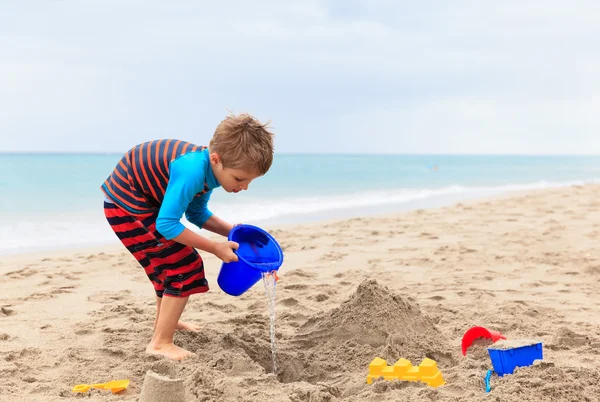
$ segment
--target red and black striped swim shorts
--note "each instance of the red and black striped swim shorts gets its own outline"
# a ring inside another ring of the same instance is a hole
[[[158,213],[140,217],[131,214],[114,204],[104,201],[104,208],[105,215],[111,227],[123,244],[142,266],[153,285],[157,296],[186,297],[192,294],[205,292],[209,290],[208,282],[205,278],[203,261],[198,252],[193,248],[174,241],[166,239],[155,230]]]

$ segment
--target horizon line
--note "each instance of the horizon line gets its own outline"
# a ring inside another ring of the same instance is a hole
[[[577,156],[600,157],[600,154],[586,153],[484,153],[474,153],[470,152],[460,153],[430,153],[422,152],[400,153],[380,153],[358,152],[338,153],[340,152],[279,152],[275,155],[288,156],[530,156]],[[88,155],[92,156],[111,155],[123,155],[128,151],[107,151],[103,152],[93,151],[10,151],[0,150],[0,155]]]

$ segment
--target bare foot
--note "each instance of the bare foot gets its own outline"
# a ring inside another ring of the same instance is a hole
[[[167,344],[159,345],[155,345],[151,343],[146,347],[146,352],[150,354],[161,355],[174,360],[182,360],[191,357],[195,356],[195,354],[171,343]]]
[[[176,329],[181,330],[194,331],[198,331],[203,327],[194,324],[188,323],[182,321],[178,321],[176,328]]]
[[[176,328],[177,330],[190,331],[198,331],[204,327],[205,326],[197,325],[181,321],[178,321]],[[156,327],[156,321],[155,323],[155,329]]]

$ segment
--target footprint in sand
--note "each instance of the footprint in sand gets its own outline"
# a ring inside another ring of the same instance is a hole
[[[304,290],[308,288],[309,286],[305,284],[289,284],[291,285],[286,285],[285,284],[284,289],[289,290]]]
[[[117,333],[117,334],[121,333],[125,333],[130,331],[129,329],[125,328],[116,328],[106,327],[101,329],[101,331],[105,333],[111,333],[109,334]]]
[[[263,310],[266,308],[267,304],[265,301],[257,301],[247,306],[248,310],[253,311]]]
[[[293,327],[298,327],[304,323],[308,318],[308,316],[301,313],[291,311],[289,312],[283,311],[285,312],[280,313],[278,319],[280,319],[284,321],[289,325]]]
[[[73,293],[72,289],[74,289],[77,287],[75,286],[61,286],[63,287],[55,288],[52,292],[56,294]]]
[[[316,248],[317,247],[313,245],[309,245],[307,246],[302,246],[301,250],[303,251],[306,250],[311,250]]]
[[[316,274],[311,272],[310,272],[300,269],[290,271],[286,272],[286,277],[290,277],[296,276],[294,277],[308,278],[312,278],[316,277]]]
[[[74,281],[76,280],[80,280],[80,277],[76,275],[73,275],[76,273],[73,273],[65,271],[61,271],[58,275],[65,279]]]
[[[240,310],[239,308],[232,304],[228,304],[222,305],[212,302],[208,302],[204,304],[205,306],[219,311],[227,313],[231,313],[236,312]]]
[[[125,350],[118,348],[106,347],[104,348],[100,348],[99,351],[105,355],[112,357],[117,357],[121,358],[126,356],[126,354]]]
[[[29,383],[35,383],[39,381],[34,377],[30,376],[24,376],[26,377],[22,378],[22,381]]]
[[[48,300],[55,297],[52,293],[46,293],[36,292],[22,299],[25,301],[38,300]]]
[[[9,335],[5,333],[0,333],[0,341],[9,341],[7,340],[11,339],[10,335]]]
[[[286,307],[290,307],[295,306],[299,304],[298,300],[293,298],[287,298],[282,300],[278,303]]]
[[[597,275],[595,274],[600,274],[600,266],[592,266],[594,267],[590,267],[586,268],[585,272],[588,274]]]
[[[0,310],[0,317],[4,316],[5,317],[11,316],[15,314],[14,310],[10,309],[6,307],[1,307]]]
[[[91,254],[86,257],[87,260],[102,260],[102,261],[106,260],[110,258],[110,256],[105,254],[106,253],[100,252],[102,253],[95,254]]]
[[[4,360],[9,361],[13,361],[18,360],[24,358],[31,361],[33,357],[41,355],[42,351],[39,349],[30,347],[26,347],[18,351],[8,353]]]
[[[19,270],[9,272],[6,274],[9,278],[14,279],[23,279],[29,277],[38,273],[40,271],[33,269],[29,267],[25,267]]]
[[[329,295],[324,293],[320,293],[313,297],[309,297],[309,299],[313,299],[318,302],[323,302],[329,299],[330,296]]]
[[[68,293],[73,293],[71,289],[75,289],[77,286],[61,286],[52,290],[48,292],[38,292],[34,293],[29,296],[22,299],[26,301],[33,300],[47,300],[56,297],[56,295]],[[50,281],[44,281],[39,285],[46,285],[50,283]]]
[[[322,256],[321,259],[323,261],[338,261],[342,259],[348,255],[349,254],[344,253],[330,252],[332,253],[327,253]]]
[[[124,294],[128,296],[131,292],[127,290],[117,292],[110,292],[106,291],[102,292],[98,292],[90,296],[88,296],[88,300],[94,302],[105,304],[111,303],[115,301],[120,301],[125,299],[127,297]]]
[[[398,248],[389,248],[388,251],[390,253],[395,253],[408,252],[415,251],[419,250],[417,248],[409,247],[402,247]]]
[[[388,236],[401,235],[406,233],[405,231],[399,230],[392,230],[388,232]]]
[[[97,363],[98,359],[97,350],[91,350],[84,348],[78,347],[80,348],[73,348],[69,349],[66,353],[66,360],[70,362],[70,363],[74,361],[77,362],[89,364]]]

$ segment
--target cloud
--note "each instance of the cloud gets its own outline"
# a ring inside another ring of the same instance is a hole
[[[600,38],[600,3],[582,0],[568,5],[561,1],[458,1],[442,5],[430,0],[417,3],[379,0],[367,3],[354,0],[279,2],[274,1],[210,3],[185,0],[166,2],[156,0],[58,1],[9,2],[0,15],[0,52],[5,60],[0,68],[0,149],[11,151],[121,151],[138,142],[153,138],[176,137],[205,143],[228,109],[253,112],[263,120],[271,119],[277,130],[277,149],[281,152],[432,152],[586,153],[598,148],[597,97],[600,86],[600,55],[594,50]]]

